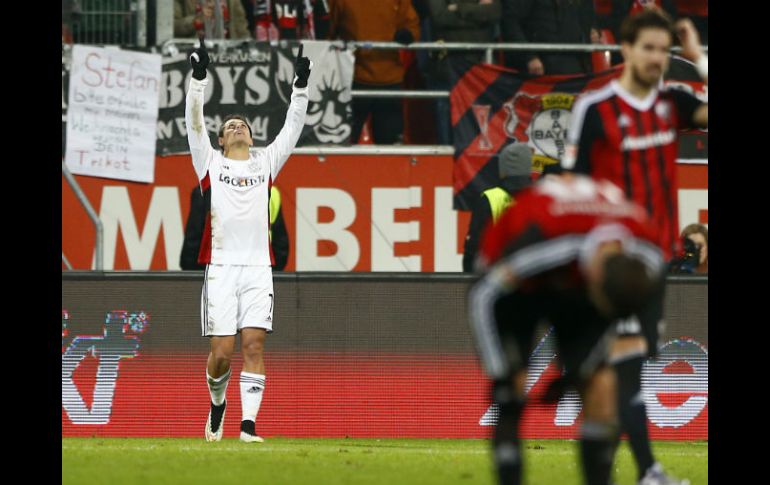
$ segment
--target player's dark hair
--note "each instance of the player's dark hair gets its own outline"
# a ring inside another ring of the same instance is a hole
[[[651,28],[655,28],[664,30],[668,32],[673,40],[675,40],[673,22],[670,16],[663,11],[657,8],[648,8],[637,14],[628,16],[621,22],[620,33],[620,39],[621,43],[628,43],[633,45],[636,41],[641,30]]]
[[[659,279],[651,275],[644,263],[638,259],[622,253],[609,255],[604,263],[604,278],[602,289],[610,304],[615,318],[626,318],[640,311],[651,297],[659,284]]]

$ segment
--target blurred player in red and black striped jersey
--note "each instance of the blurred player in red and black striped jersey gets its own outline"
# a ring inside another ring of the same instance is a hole
[[[670,18],[658,9],[651,8],[625,19],[620,30],[622,52],[625,64],[621,77],[599,90],[584,95],[574,106],[568,137],[569,144],[562,162],[564,169],[611,180],[623,189],[627,197],[646,208],[656,227],[658,243],[668,261],[681,252],[675,172],[678,131],[690,127],[706,128],[708,124],[708,105],[685,91],[662,88],[662,78],[668,67],[675,28]],[[646,413],[643,400],[639,398],[641,390],[641,369],[646,355],[655,355],[663,313],[663,291],[654,303],[635,317],[619,323],[617,331],[626,338],[619,338],[614,345],[613,356],[620,383],[620,416],[639,467],[641,484],[680,483],[669,479],[654,461],[647,436]],[[708,65],[696,30],[687,18],[676,23],[676,31],[681,40],[683,57],[693,62],[706,83]]]
[[[470,322],[484,368],[494,382],[494,398],[500,413],[494,436],[494,455],[500,485],[520,485],[522,466],[518,430],[525,402],[524,384],[535,330],[542,318],[554,326],[559,356],[566,371],[563,378],[549,392],[551,399],[557,398],[567,385],[576,387],[583,399],[584,409],[580,440],[584,476],[588,485],[606,485],[610,482],[613,451],[618,437],[615,376],[607,360],[614,318],[630,315],[642,308],[658,291],[664,266],[662,254],[655,242],[654,230],[644,208],[627,200],[620,188],[607,181],[595,181],[585,176],[568,174],[561,177],[548,178],[519,193],[516,205],[510,208],[484,232],[477,263],[486,273],[472,289],[469,296]]]

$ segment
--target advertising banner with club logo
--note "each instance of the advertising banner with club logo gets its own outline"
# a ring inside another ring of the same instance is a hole
[[[495,65],[477,64],[453,60],[452,65],[451,116],[455,148],[453,176],[454,209],[469,210],[483,191],[499,184],[497,161],[499,152],[510,143],[527,143],[533,151],[532,175],[540,174],[545,166],[558,163],[564,154],[572,107],[578,96],[589,91],[596,90],[620,75],[622,66],[598,73],[574,76],[548,76],[534,77]],[[674,57],[665,79],[668,85],[691,92],[705,99],[707,95],[706,87],[699,78],[691,63]],[[696,131],[680,134],[679,162],[692,163],[708,163],[708,139],[707,132]]]

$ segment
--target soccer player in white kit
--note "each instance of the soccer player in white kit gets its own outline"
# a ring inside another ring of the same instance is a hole
[[[253,141],[247,119],[236,115],[227,116],[219,132],[220,153],[212,148],[203,115],[204,91],[207,85],[206,70],[209,60],[203,37],[189,58],[193,71],[186,99],[185,117],[192,161],[202,189],[211,188],[211,210],[201,244],[209,247],[201,301],[202,335],[210,338],[210,347],[206,373],[211,399],[211,406],[205,429],[206,441],[219,441],[222,437],[226,403],[225,395],[231,372],[231,362],[236,336],[240,332],[244,364],[240,377],[242,412],[240,440],[247,442],[263,442],[262,438],[256,434],[255,423],[266,381],[263,353],[266,334],[272,332],[273,288],[269,237],[268,196],[272,183],[295,147],[304,125],[308,101],[307,83],[312,63],[307,57],[303,57],[301,44],[296,61],[292,95],[284,126],[271,145],[253,155],[250,151]]]

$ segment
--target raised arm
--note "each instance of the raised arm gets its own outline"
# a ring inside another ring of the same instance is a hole
[[[308,79],[313,65],[309,58],[302,56],[303,46],[301,43],[295,63],[295,73],[291,100],[284,125],[275,139],[266,149],[266,154],[270,162],[270,170],[274,180],[295,147],[304,127],[308,101]]]
[[[697,71],[707,85],[708,83],[708,59],[703,51],[698,33],[690,19],[685,18],[679,20],[676,24],[676,31],[681,41],[682,49],[682,56],[690,60],[695,63]],[[693,111],[691,121],[696,127],[708,128],[708,103],[703,103]]]
[[[206,67],[210,63],[203,36],[200,36],[200,46],[194,50],[190,57],[190,61],[193,71],[186,98],[185,115],[187,134],[193,165],[199,180],[205,177],[214,152],[205,125],[205,121],[203,113],[204,91],[208,81],[206,77]]]

